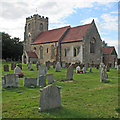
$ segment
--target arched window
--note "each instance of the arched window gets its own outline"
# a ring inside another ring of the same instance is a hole
[[[55,48],[53,44],[51,47],[51,59],[54,59],[55,55]]]
[[[67,49],[65,47],[65,58],[67,55]]]
[[[74,48],[74,58],[76,55],[76,48]]]
[[[43,48],[44,47],[40,46],[40,59],[43,59]]]
[[[30,22],[28,25],[28,30],[30,30]]]
[[[43,25],[44,24],[40,23],[40,28],[41,32],[43,29]]]
[[[93,38],[90,42],[90,53],[95,53],[95,39]]]

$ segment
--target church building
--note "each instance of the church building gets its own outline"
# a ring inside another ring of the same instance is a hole
[[[48,30],[48,18],[43,16],[37,15],[39,14],[34,14],[33,16],[26,18],[25,30],[24,35],[24,52],[22,56],[22,63],[25,64],[26,64],[31,61],[32,63],[36,63],[38,61],[43,64],[48,61],[52,62],[54,61],[58,61],[62,62],[63,61],[67,63],[72,63],[79,62],[82,64],[99,64],[101,60],[100,61],[102,54],[102,41],[99,34],[96,26],[94,20],[89,24],[82,25],[74,27],[68,26],[63,27],[54,29],[52,30]]]

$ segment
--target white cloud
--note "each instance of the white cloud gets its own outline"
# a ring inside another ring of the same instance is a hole
[[[118,29],[118,17],[117,16],[113,16],[109,14],[103,14],[101,17],[104,21],[102,25],[102,28],[109,30],[113,30],[117,31]]]

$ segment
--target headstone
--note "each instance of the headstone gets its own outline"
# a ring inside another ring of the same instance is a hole
[[[66,63],[64,62],[62,62],[62,68],[65,68],[66,67]]]
[[[83,67],[83,74],[86,73],[86,67]]]
[[[45,76],[47,73],[47,67],[45,66],[39,66],[39,77],[41,75]]]
[[[109,71],[110,73],[110,68],[108,64],[106,68],[108,73]]]
[[[59,62],[57,62],[55,70],[56,72],[60,72],[61,68],[61,66]]]
[[[92,68],[90,66],[89,71],[90,72],[92,72]]]
[[[22,64],[18,64],[17,66],[21,68],[22,71]]]
[[[53,61],[53,67],[54,69],[56,65],[56,61]]]
[[[53,74],[47,74],[47,78],[48,84],[50,84],[56,81],[54,79],[53,77]]]
[[[3,78],[2,76],[2,86],[3,88],[14,87],[19,87],[18,76],[19,75],[13,74],[5,74]]]
[[[76,69],[76,73],[80,73],[80,66],[77,66]]]
[[[40,64],[37,60],[36,65],[37,70],[39,70],[39,68]]]
[[[46,85],[46,77],[44,75],[40,75],[38,78],[38,85],[41,87],[45,87]]]
[[[9,65],[4,65],[4,70],[5,72],[9,72]]]
[[[27,65],[28,70],[29,69],[32,69],[32,63],[30,61]]]
[[[60,89],[62,89],[58,86],[52,85],[48,85],[48,86],[44,88],[41,90],[40,89],[41,94],[40,99],[40,106],[39,111],[43,111],[47,110],[61,107],[61,100]]]
[[[21,68],[18,66],[17,65],[15,69],[14,70],[15,75],[16,73],[20,73],[21,72]]]
[[[66,79],[67,80],[73,80],[73,67],[74,66],[70,65],[67,70]]]
[[[11,70],[14,70],[16,66],[16,63],[11,63]]]
[[[50,61],[47,61],[46,64],[47,69],[49,70],[50,68],[50,63],[51,65]]]
[[[118,66],[116,61],[115,63],[115,67],[117,70],[117,66]]]
[[[24,78],[24,86],[29,87],[37,87],[37,78]]]
[[[105,66],[102,62],[101,64],[100,69],[100,82],[109,82],[107,80],[108,76],[106,72],[105,71]]]

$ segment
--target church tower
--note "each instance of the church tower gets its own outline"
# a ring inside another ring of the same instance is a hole
[[[24,35],[24,51],[31,51],[31,43],[37,38],[40,33],[48,30],[48,17],[44,18],[44,16],[41,16],[37,14],[34,14],[33,16],[26,18],[25,30]]]

